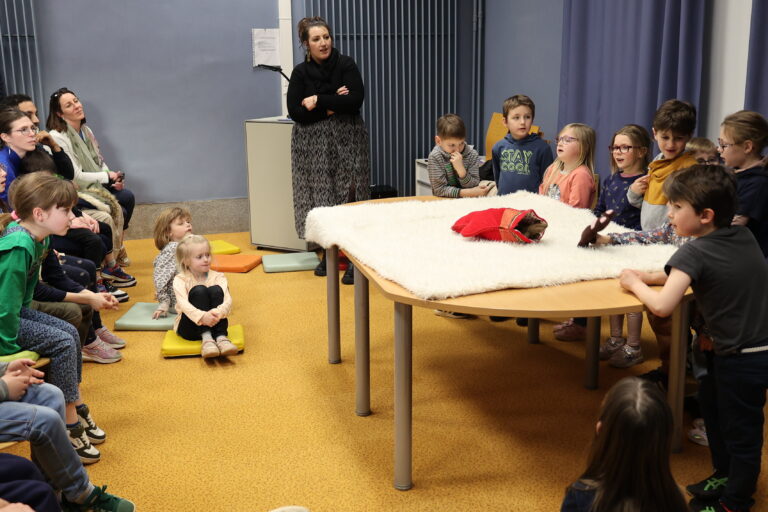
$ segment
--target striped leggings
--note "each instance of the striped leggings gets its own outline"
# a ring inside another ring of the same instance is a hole
[[[44,313],[23,307],[20,314],[20,325],[16,343],[25,350],[34,351],[42,357],[46,357],[51,359],[50,369],[48,373],[48,381],[60,389],[64,393],[65,402],[70,403],[79,400],[79,384],[81,380],[82,360],[79,342],[79,335],[75,327],[64,321]]]

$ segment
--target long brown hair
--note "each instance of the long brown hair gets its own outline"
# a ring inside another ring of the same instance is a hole
[[[15,107],[6,107],[1,109],[0,110],[0,133],[10,134],[12,124],[17,120],[28,117],[22,111]],[[0,148],[5,146],[5,144],[0,138]]]
[[[186,208],[176,207],[163,210],[158,216],[155,222],[154,231],[154,242],[157,249],[162,251],[171,240],[170,235],[172,223],[178,218],[182,218],[191,221],[191,214]]]
[[[31,216],[35,208],[47,210],[53,207],[71,207],[75,205],[78,199],[77,193],[71,181],[60,179],[46,172],[35,172],[16,178],[11,184],[8,195],[11,206],[20,220],[26,220]],[[0,231],[4,230],[12,220],[11,214],[2,214],[0,218]]]
[[[68,93],[78,98],[77,94],[73,91],[63,86],[52,94],[49,101],[49,113],[46,122],[46,126],[47,130],[54,130],[60,132],[66,132],[67,128],[67,123],[61,116],[62,110],[60,100],[63,95]],[[84,117],[81,122],[81,126],[87,121]]]
[[[671,451],[672,413],[665,399],[655,383],[635,377],[628,377],[623,379],[611,388],[604,399],[600,419],[600,427],[593,441],[586,470],[580,479],[597,490],[591,512],[682,512],[688,510],[686,503],[671,473],[669,460]]]

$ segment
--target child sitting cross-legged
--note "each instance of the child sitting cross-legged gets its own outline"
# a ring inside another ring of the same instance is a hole
[[[736,185],[734,175],[721,166],[696,165],[675,173],[664,183],[664,192],[668,200],[668,217],[677,235],[694,237],[671,257],[663,272],[653,273],[625,269],[621,275],[621,286],[634,293],[655,316],[668,317],[683,297],[688,287],[692,287],[697,306],[711,334],[712,346],[708,354],[708,378],[703,380],[699,390],[699,402],[705,423],[714,470],[713,475],[685,489],[695,497],[690,504],[692,511],[747,511],[752,507],[760,469],[763,439],[764,411],[768,386],[768,303],[768,269],[757,241],[746,227],[731,224],[737,205]],[[647,285],[664,285],[659,292]]]
[[[178,335],[187,340],[202,340],[201,355],[205,358],[236,355],[239,349],[228,339],[228,322],[227,317],[231,309],[232,301],[228,288],[227,280],[223,273],[210,270],[211,254],[209,241],[200,235],[188,234],[178,243],[176,254],[178,273],[174,278],[173,285],[179,314],[176,320],[175,329]]]

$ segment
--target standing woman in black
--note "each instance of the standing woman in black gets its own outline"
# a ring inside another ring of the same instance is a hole
[[[288,113],[294,122],[291,145],[293,195],[296,229],[299,236],[303,239],[306,215],[312,208],[368,199],[370,194],[370,175],[368,135],[360,111],[364,98],[364,87],[361,75],[353,59],[340,53],[333,45],[330,28],[322,17],[302,18],[298,25],[299,40],[306,53],[305,61],[297,65],[292,73],[287,94]],[[346,284],[352,284],[353,278],[351,263],[341,281]],[[319,276],[326,275],[325,256],[314,272]]]

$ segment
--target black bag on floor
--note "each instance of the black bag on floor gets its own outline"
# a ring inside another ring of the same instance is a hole
[[[398,197],[398,192],[395,188],[388,185],[375,185],[370,185],[370,199],[377,199],[394,197]]]

